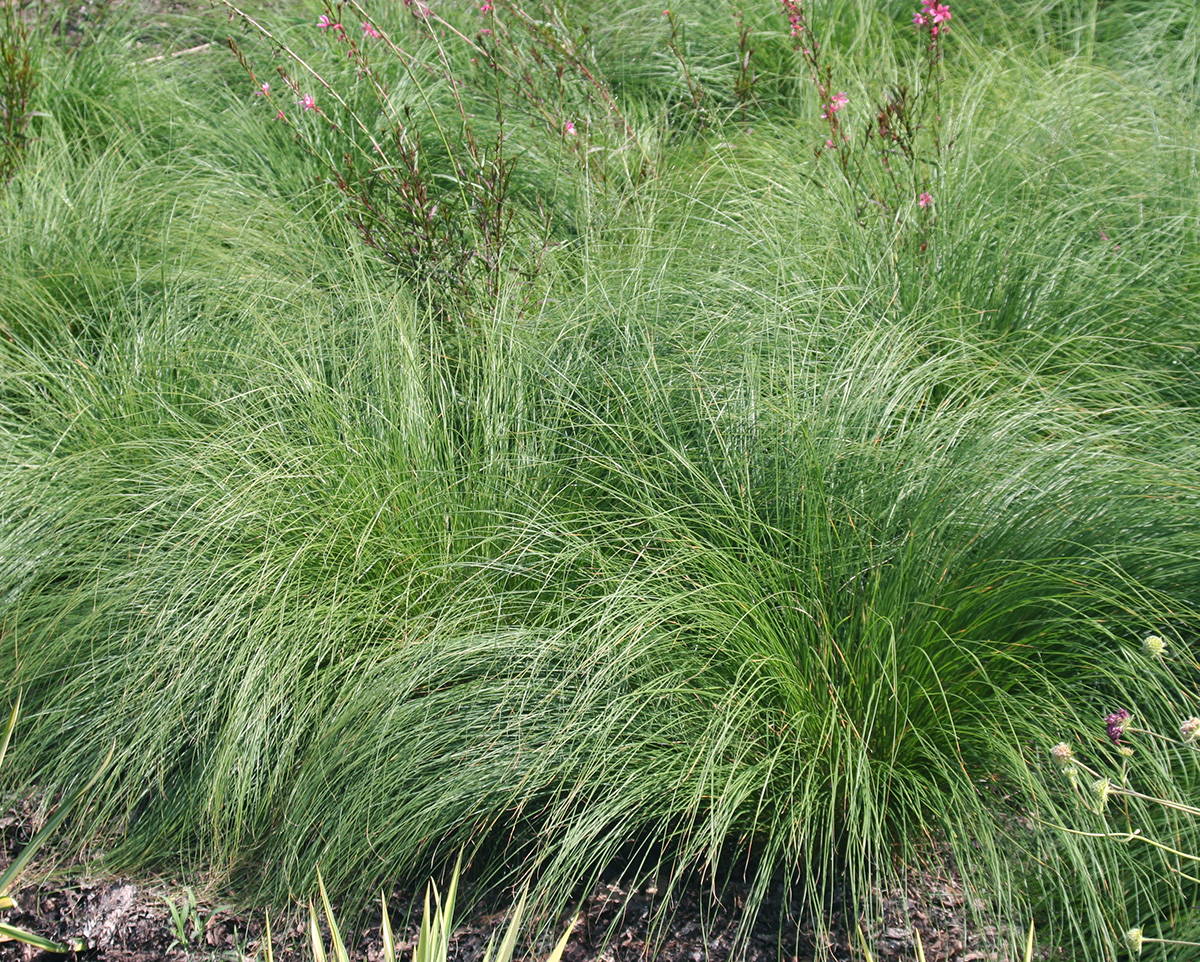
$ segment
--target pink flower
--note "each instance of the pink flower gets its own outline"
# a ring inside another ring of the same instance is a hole
[[[284,118],[284,113],[282,109],[280,109],[277,115],[277,120],[283,120]]]
[[[575,136],[577,132],[575,125],[572,121],[567,121],[564,126],[564,131],[566,135]]]
[[[924,192],[919,195],[918,202],[920,208],[925,208],[931,205],[933,201],[932,197],[928,192]]]
[[[922,11],[913,15],[913,23],[915,28],[919,30],[929,25],[932,37],[937,37],[939,32],[939,25],[947,25],[951,19],[951,13],[948,6],[935,0],[922,0]]]
[[[269,95],[269,82],[264,82],[261,86],[261,88],[255,92],[256,96],[264,97]]]
[[[825,146],[827,149],[835,147],[835,142],[831,139],[827,139],[825,142]]]
[[[362,24],[362,30],[363,34],[372,38],[377,39],[381,38],[381,33],[368,22],[364,21]]]
[[[324,31],[332,28],[337,32],[343,32],[342,24],[333,22],[326,14],[321,14],[317,22],[318,27]]]
[[[480,12],[484,14],[492,12],[493,6],[490,0],[484,0],[480,5]]]
[[[784,14],[787,16],[791,30],[791,37],[801,36],[803,32],[803,13],[800,3],[796,0],[781,0]]]
[[[300,103],[304,110],[316,110],[317,108],[313,95],[309,94],[305,94],[301,99]]]
[[[833,96],[825,111],[821,115],[821,119],[827,119],[848,103],[848,97],[844,92],[839,92]]]

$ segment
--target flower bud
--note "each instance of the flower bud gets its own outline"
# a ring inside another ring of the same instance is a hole
[[[1109,798],[1112,793],[1112,784],[1108,778],[1100,778],[1092,783],[1092,789],[1097,798],[1097,812],[1103,812],[1106,807]]]
[[[1125,934],[1125,940],[1130,953],[1135,956],[1139,956],[1142,952],[1143,940],[1143,935],[1141,927],[1136,927],[1128,930]]]
[[[1110,740],[1116,745],[1120,745],[1120,739],[1124,731],[1125,722],[1131,717],[1129,711],[1123,709],[1105,716],[1106,733]]]

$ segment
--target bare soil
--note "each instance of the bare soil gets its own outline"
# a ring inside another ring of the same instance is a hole
[[[124,962],[239,962],[266,959],[264,913],[240,909],[200,886],[162,879],[95,876],[84,870],[46,875],[46,865],[33,867],[13,894],[19,907],[0,913],[0,920],[58,941],[82,940],[86,947],[82,952],[57,956],[18,942],[0,942],[0,960],[108,960]],[[599,885],[580,906],[564,958],[568,962],[721,962],[735,958],[749,962],[833,962],[863,957],[852,914],[835,902],[827,920],[831,933],[818,942],[811,927],[799,921],[799,907],[774,891],[745,938],[738,940],[747,888],[731,883],[718,893],[698,881],[683,887],[661,916],[659,891],[653,886],[630,889],[615,879]],[[884,893],[885,919],[866,935],[876,960],[914,959],[917,937],[928,960],[967,962],[998,959],[996,930],[987,928],[967,939],[962,925],[966,898],[954,877],[924,872],[912,876],[906,893]],[[453,937],[452,960],[480,960],[490,939],[507,924],[507,914],[480,910],[462,919]],[[41,823],[42,805],[26,799],[0,815],[0,869],[8,865]],[[284,918],[272,920],[272,955],[280,962],[310,960],[307,908],[298,907]],[[398,892],[390,900],[389,910],[403,959],[411,959],[424,895]],[[354,962],[385,962],[378,922],[350,943]],[[540,958],[548,953],[550,937],[531,954]],[[555,929],[561,935],[570,920],[564,918]]]

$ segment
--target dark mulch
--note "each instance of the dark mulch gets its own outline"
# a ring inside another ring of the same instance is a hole
[[[55,956],[16,942],[0,945],[0,959],[48,962],[68,958],[138,962],[157,960],[258,960],[265,959],[263,915],[242,913],[203,898],[185,915],[181,934],[167,903],[184,909],[193,891],[180,886],[118,878],[69,881],[25,887],[17,895],[19,910],[8,911],[2,920],[56,939],[86,939],[87,950],[75,956]],[[566,962],[723,962],[731,957],[744,891],[728,889],[718,903],[708,891],[692,886],[677,900],[669,920],[656,931],[651,928],[656,894],[646,890],[629,891],[614,883],[601,886],[584,902],[565,955]],[[911,903],[908,920],[898,917],[899,899],[886,923],[875,932],[871,947],[876,959],[890,960],[914,957],[913,928],[921,930],[926,958],[968,962],[998,958],[983,932],[982,940],[964,946],[960,924],[962,896],[949,882],[940,892],[922,893],[923,908]],[[811,931],[786,918],[782,926],[777,902],[761,914],[743,947],[746,962],[862,959],[861,951],[851,954],[846,928],[835,917],[831,942],[816,947]],[[481,959],[488,942],[507,920],[501,912],[468,917],[455,931],[454,960]],[[284,922],[273,922],[272,941],[276,960],[289,962],[310,958],[306,917],[297,912]],[[408,927],[395,923],[403,958],[410,958],[420,914],[407,904],[396,905],[391,918],[411,918]],[[384,962],[378,926],[365,932],[352,948],[355,961]]]
[[[0,943],[0,960],[82,960],[234,962],[265,959],[263,913],[239,911],[201,888],[157,880],[62,874],[23,885],[14,893],[19,907],[0,913],[0,920],[56,940],[83,939],[88,949],[74,956],[54,956],[20,943]],[[698,880],[680,887],[663,914],[660,892],[653,886],[629,889],[614,879],[601,884],[581,904],[565,956],[566,962],[726,962],[740,945],[739,958],[749,962],[803,962],[863,958],[852,912],[835,902],[826,921],[831,933],[818,944],[811,926],[799,922],[798,906],[775,891],[743,940],[738,938],[747,887],[732,882],[718,892]],[[867,934],[876,960],[915,958],[914,930],[918,932],[927,958],[963,962],[997,959],[995,930],[985,929],[968,939],[963,935],[964,896],[955,878],[914,872],[907,895],[896,893],[884,898],[885,920]],[[38,827],[42,807],[35,798],[12,805],[0,818],[0,867],[6,866]],[[454,960],[480,960],[490,939],[506,924],[506,913],[479,911],[466,917],[455,931]],[[309,960],[307,909],[272,923],[273,956],[280,962]],[[411,959],[423,895],[393,895],[389,910],[405,959]],[[351,957],[358,962],[384,962],[378,923],[355,940]],[[534,955],[541,958],[549,951],[551,935]],[[27,876],[38,879],[37,866]]]

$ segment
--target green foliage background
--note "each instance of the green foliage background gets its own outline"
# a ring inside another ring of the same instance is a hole
[[[265,78],[274,48],[222,14],[175,15],[155,31],[115,10],[77,45],[43,44],[34,142],[0,202],[0,659],[27,708],[9,779],[50,789],[86,780],[114,745],[114,759],[78,833],[105,842],[110,866],[210,869],[249,900],[310,895],[317,872],[349,903],[467,855],[475,875],[508,885],[530,876],[542,908],[557,908],[604,868],[620,863],[631,877],[748,874],[754,912],[775,881],[798,887],[818,923],[838,892],[869,917],[878,891],[921,863],[952,864],[979,900],[976,918],[1018,938],[1028,922],[1079,958],[1113,958],[1130,924],[1186,934],[1196,892],[1164,854],[1059,831],[1153,827],[1195,853],[1197,826],[1134,800],[1102,819],[1080,806],[1047,762],[1050,745],[1067,738],[1089,759],[1112,759],[1101,716],[1126,706],[1144,729],[1175,731],[1195,689],[1200,531],[1196,69],[1200,37],[1191,3],[954,4],[941,105],[945,135],[927,249],[859,219],[821,144],[820,110],[774,5],[682,3],[674,55],[659,7],[576,4],[561,12],[637,137],[631,147],[578,84],[553,105],[582,135],[564,138],[519,90],[501,91],[516,188],[514,269],[471,305],[457,331],[419,278],[401,278],[357,237],[322,156],[338,161],[346,139],[312,114],[282,125],[220,41],[230,31]],[[813,8],[856,125],[889,84],[911,82],[918,49],[907,3]],[[256,13],[300,55],[350,87],[358,81],[312,11],[289,5]],[[458,109],[444,75],[395,74],[395,97],[411,99],[435,175],[451,170],[435,139]],[[467,44],[436,46],[400,6],[372,14],[401,48],[478,78]],[[1196,759],[1183,752],[1137,771],[1145,793],[1194,798]],[[737,103],[738,8],[755,56],[756,99]],[[486,73],[461,89],[482,133],[496,122]],[[1171,662],[1150,665],[1139,644],[1151,630],[1169,639]],[[434,11],[466,34],[482,24],[473,5]],[[209,40],[199,53],[146,59]]]

